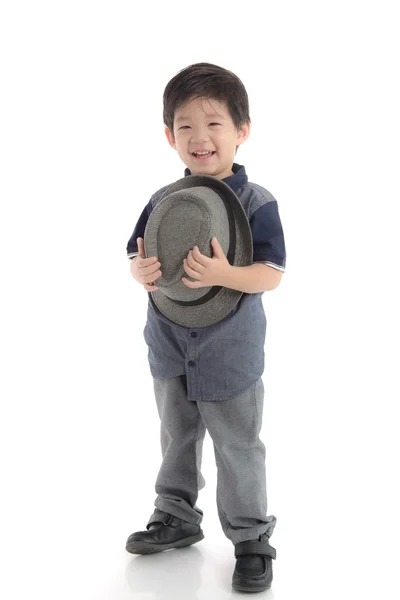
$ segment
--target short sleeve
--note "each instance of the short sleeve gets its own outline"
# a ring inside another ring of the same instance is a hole
[[[284,235],[278,208],[277,200],[273,200],[265,203],[255,211],[249,220],[253,238],[253,263],[262,262],[281,271],[285,271],[286,259],[286,252]]]
[[[152,212],[152,204],[151,199],[143,210],[141,215],[129,240],[126,249],[128,258],[131,259],[138,255],[138,247],[136,241],[138,237],[144,238],[144,234],[147,222],[151,212]]]

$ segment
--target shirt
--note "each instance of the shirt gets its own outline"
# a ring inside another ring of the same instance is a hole
[[[143,333],[148,349],[149,368],[153,377],[159,379],[186,375],[188,401],[222,401],[238,395],[260,378],[264,370],[264,350],[266,330],[266,319],[262,298],[263,292],[252,294],[244,293],[231,313],[220,322],[205,328],[186,328],[172,322],[159,311],[149,294],[147,321]],[[267,189],[249,182],[244,166],[234,163],[232,168],[233,174],[223,180],[236,193],[248,217],[253,239],[253,263],[262,263],[285,272],[286,260],[285,241],[277,201]],[[137,238],[143,237],[149,216],[169,186],[165,186],[154,194],[144,209],[127,244],[128,259],[138,255]],[[186,168],[185,176],[191,175],[190,171]]]

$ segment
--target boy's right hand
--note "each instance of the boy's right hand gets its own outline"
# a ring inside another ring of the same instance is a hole
[[[131,260],[130,270],[132,275],[138,283],[142,284],[147,292],[152,292],[158,290],[158,287],[152,283],[161,276],[160,266],[161,266],[156,257],[146,258],[145,259],[144,242],[143,238],[137,238],[138,249],[139,255]]]

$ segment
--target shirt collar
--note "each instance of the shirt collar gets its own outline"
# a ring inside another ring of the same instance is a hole
[[[233,174],[222,180],[225,183],[236,193],[248,182],[248,178],[244,166],[233,162],[232,170]],[[191,174],[190,170],[187,167],[184,172],[185,176],[190,176]]]

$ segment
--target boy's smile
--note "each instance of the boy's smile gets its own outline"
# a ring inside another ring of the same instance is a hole
[[[191,154],[198,160],[203,161],[207,160],[216,154],[216,152],[214,151],[205,151],[201,150]]]
[[[232,168],[237,146],[241,145],[248,138],[250,127],[248,122],[237,129],[234,123],[225,102],[213,99],[197,98],[191,100],[176,111],[174,118],[174,129],[173,133],[166,127],[166,136],[171,146],[176,149],[181,159],[193,174],[203,174],[212,175],[221,179],[225,178],[232,174]]]

